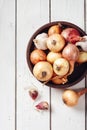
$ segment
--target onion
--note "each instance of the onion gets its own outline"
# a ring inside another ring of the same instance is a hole
[[[77,105],[80,95],[81,96],[86,93],[87,93],[87,88],[86,88],[84,89],[83,89],[77,92],[73,90],[66,90],[63,92],[62,99],[64,103],[68,106],[72,107],[76,105]]]
[[[65,48],[64,48],[62,53],[63,57],[70,61],[72,61],[76,62],[79,56],[79,49],[73,44],[67,44]]]
[[[59,34],[52,34],[54,35],[49,36],[47,40],[47,46],[50,51],[57,52],[61,51],[65,45],[65,41],[63,37]]]
[[[72,73],[74,69],[74,65],[77,60],[79,56],[79,50],[74,44],[68,43],[70,44],[67,44],[65,48],[64,48],[62,52],[62,56],[67,59],[70,63],[71,68],[71,72],[68,74],[71,74]]]
[[[77,62],[81,64],[82,63],[83,63],[87,62],[87,52],[81,51],[78,58]]]
[[[47,33],[41,33],[40,35],[39,33],[33,41],[37,49],[46,50],[47,48],[47,47],[46,43],[47,45],[46,41],[48,37]]]
[[[54,61],[53,65],[53,69],[55,73],[59,76],[63,76],[67,74],[69,70],[69,64],[68,60],[67,60],[64,58],[58,58],[58,59]]]
[[[35,64],[40,61],[45,61],[46,59],[46,55],[44,51],[42,50],[36,49],[32,51],[30,55],[30,62],[31,60],[32,64]]]
[[[60,77],[56,75],[57,76],[55,76],[51,79],[53,83],[58,84],[65,84],[68,80],[66,76],[62,77]]]
[[[57,53],[50,51],[47,55],[47,61],[51,63],[52,64],[53,64],[55,60],[63,56],[62,55],[61,53]]]
[[[48,34],[49,36],[56,33],[59,34],[61,33],[61,25],[59,23],[58,25],[54,25],[49,28],[48,30]]]
[[[35,65],[33,69],[33,73],[36,78],[41,81],[46,81],[50,80],[53,74],[53,70],[52,66],[49,62],[45,61],[41,61],[36,64]]]
[[[82,39],[80,35],[79,31],[74,28],[67,28],[63,30],[61,34],[65,39],[67,42],[76,43],[76,42],[81,40]]]

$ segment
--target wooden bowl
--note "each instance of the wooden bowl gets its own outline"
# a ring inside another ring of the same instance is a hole
[[[30,70],[32,74],[33,66],[31,62],[30,61],[30,53],[34,50],[35,44],[34,46],[33,39],[39,34],[45,32],[47,33],[49,28],[53,25],[55,25],[59,23],[61,24],[63,28],[71,27],[77,29],[80,33],[81,36],[87,35],[86,34],[81,28],[74,24],[68,22],[62,21],[56,21],[54,22],[48,23],[39,28],[32,36],[29,41],[28,44],[26,54],[27,63]],[[87,62],[85,63],[84,63],[78,66],[79,67],[75,66],[74,72],[69,76],[68,77],[68,81],[67,83],[58,85],[59,84],[55,84],[50,81],[46,84],[47,86],[55,88],[66,88],[71,86],[74,85],[79,82],[84,78],[87,73]]]

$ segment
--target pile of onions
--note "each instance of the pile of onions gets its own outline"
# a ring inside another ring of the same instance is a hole
[[[69,43],[69,45],[68,43],[64,49],[63,48],[62,56],[69,61],[71,68],[70,72],[68,73],[71,74],[72,73],[74,69],[74,65],[77,60],[79,56],[79,49],[73,44]]]

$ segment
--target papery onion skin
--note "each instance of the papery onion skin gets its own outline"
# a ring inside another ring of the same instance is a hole
[[[79,56],[79,50],[74,44],[68,43],[65,47],[62,52],[62,56],[68,60],[71,61],[76,62]]]
[[[66,84],[64,83],[68,82],[67,76],[66,78],[65,76],[60,78],[58,77],[60,76],[55,76],[51,79],[53,83],[58,84]]]
[[[40,61],[45,61],[46,59],[46,55],[44,51],[39,49],[36,49],[32,51],[30,55],[30,62],[31,60],[32,64],[36,64],[37,63]]]

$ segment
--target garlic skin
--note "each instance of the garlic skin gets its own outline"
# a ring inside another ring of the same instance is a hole
[[[34,100],[37,98],[38,94],[38,93],[37,89],[33,88],[32,87],[29,91],[29,93],[30,97]]]
[[[76,46],[80,46],[81,47],[83,51],[87,51],[87,36],[83,36],[81,41],[77,42],[76,41]]]
[[[43,101],[41,102],[35,106],[37,110],[48,110],[49,105],[47,101]]]
[[[34,44],[37,49],[46,50],[47,49],[47,45],[46,41],[48,37],[47,33],[40,33],[42,34],[38,34],[34,40],[33,39]]]

